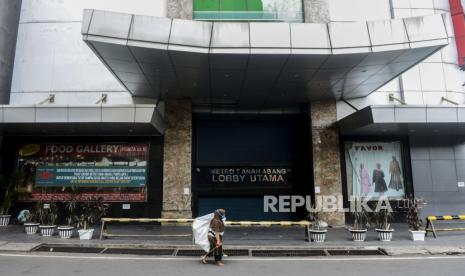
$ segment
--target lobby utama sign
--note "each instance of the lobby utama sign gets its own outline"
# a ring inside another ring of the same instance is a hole
[[[253,168],[247,167],[249,168],[207,168],[209,182],[216,184],[246,183],[255,184],[287,184],[290,178],[291,172],[290,168],[274,167],[267,167]]]

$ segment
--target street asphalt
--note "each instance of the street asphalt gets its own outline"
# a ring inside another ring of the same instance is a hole
[[[225,266],[219,267],[213,264],[202,265],[197,258],[166,258],[131,256],[114,256],[104,257],[97,255],[85,255],[75,254],[71,255],[59,254],[21,253],[0,253],[0,276],[26,275],[49,276],[74,275],[123,276],[154,275],[174,276],[199,275],[207,276],[212,275],[242,275],[246,276],[251,275],[326,275],[330,276],[347,275],[371,276],[396,275],[419,275],[423,276],[434,275],[463,276],[465,272],[465,256],[447,256],[371,257],[349,257],[339,258],[335,257],[283,258],[236,258],[228,257],[225,261]]]

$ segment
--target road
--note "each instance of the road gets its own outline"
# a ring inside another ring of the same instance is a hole
[[[227,258],[225,267],[218,267],[212,264],[202,265],[196,258],[182,258],[176,257],[170,258],[118,256],[76,255],[54,254],[50,255],[32,254],[12,254],[0,253],[0,276],[27,275],[47,276],[78,275],[121,276],[155,275],[172,276],[201,275],[205,276],[252,275],[326,275],[331,276],[346,275],[374,275],[378,276],[387,275],[416,275],[421,276],[436,275],[465,275],[465,256],[433,257],[386,257],[368,258],[350,257],[338,258],[334,257],[322,258],[271,258],[267,259],[253,258]]]

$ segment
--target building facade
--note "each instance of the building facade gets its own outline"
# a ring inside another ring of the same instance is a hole
[[[31,197],[21,200],[25,206],[35,201],[66,200],[71,189],[77,188],[85,195],[101,196],[112,203],[111,215],[134,217],[193,217],[223,206],[231,219],[259,220],[303,219],[305,211],[300,207],[296,213],[272,213],[263,211],[264,195],[324,195],[342,198],[346,206],[350,197],[387,196],[394,201],[410,196],[426,198],[426,214],[458,213],[465,208],[465,131],[465,100],[461,25],[465,25],[460,0],[167,0],[105,1],[0,0],[0,24],[0,50],[0,75],[2,155],[1,166],[4,173],[19,170],[26,176],[20,188],[31,192]],[[344,224],[345,214],[327,213],[327,220],[333,224]]]

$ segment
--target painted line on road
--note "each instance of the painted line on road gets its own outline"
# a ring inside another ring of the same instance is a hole
[[[392,257],[387,256],[383,257],[356,257],[358,258],[350,257],[345,258],[337,257],[329,257],[317,258],[313,257],[303,258],[294,258],[290,257],[284,258],[258,258],[254,257],[250,258],[246,257],[239,258],[229,257],[226,259],[237,261],[375,261],[398,260],[434,260],[457,259],[465,259],[465,256],[426,256],[404,257]],[[117,256],[93,256],[71,255],[51,255],[29,254],[13,254],[15,253],[4,254],[0,253],[0,257],[14,257],[37,258],[66,259],[84,259],[107,260],[146,260],[150,261],[157,260],[175,261],[184,260],[198,260],[201,258],[189,257],[129,257]]]

